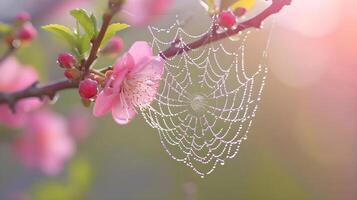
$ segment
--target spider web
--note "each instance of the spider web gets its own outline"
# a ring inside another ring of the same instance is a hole
[[[261,41],[263,48],[258,50],[259,55],[249,60],[260,60],[252,66],[247,67],[247,41],[253,33],[246,31],[234,37],[207,45],[172,57],[165,60],[165,71],[161,85],[156,98],[150,106],[140,109],[147,123],[158,131],[161,142],[167,153],[175,160],[184,163],[202,177],[213,172],[218,164],[223,165],[227,159],[232,159],[237,155],[241,144],[246,139],[261,98],[265,83],[268,70],[266,65],[267,49],[269,39],[265,38]],[[152,45],[154,51],[161,52],[171,45],[178,47],[187,47],[187,44],[198,39],[207,33],[211,32],[212,26],[205,33],[194,35],[189,33],[184,30],[180,21],[176,19],[176,23],[167,29],[162,29],[154,27],[148,27],[153,38]]]

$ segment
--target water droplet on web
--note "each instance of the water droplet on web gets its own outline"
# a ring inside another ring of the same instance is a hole
[[[219,34],[223,33],[227,31],[227,29],[222,27],[218,27],[216,31],[217,34]]]
[[[239,34],[235,34],[235,35],[229,37],[230,40],[233,41],[238,41],[242,38],[241,37]]]

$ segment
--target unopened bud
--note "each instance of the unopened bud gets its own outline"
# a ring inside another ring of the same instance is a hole
[[[75,57],[72,54],[68,53],[62,53],[58,56],[57,60],[57,64],[58,63],[60,67],[65,68],[70,68],[74,66],[76,61]]]
[[[17,13],[15,18],[16,22],[20,23],[24,23],[31,20],[31,17],[29,13],[24,11],[20,12]]]
[[[235,15],[239,17],[244,15],[245,14],[247,10],[246,9],[242,7],[238,7],[234,12]]]
[[[16,35],[19,40],[23,42],[27,42],[33,40],[37,35],[37,31],[33,26],[31,23],[27,22],[18,30]]]
[[[79,79],[81,75],[80,71],[79,71],[76,69],[69,69],[65,70],[64,74],[66,78],[68,78],[70,80],[77,80]]]
[[[231,28],[236,22],[236,16],[231,12],[227,11],[223,11],[219,14],[218,19],[218,24],[222,27],[227,28]]]
[[[122,51],[123,47],[123,42],[121,38],[117,36],[116,36],[112,38],[111,38],[104,49],[103,50],[102,52],[105,54],[111,55],[114,56],[118,54],[118,53]]]
[[[98,92],[98,83],[95,81],[91,79],[86,79],[82,81],[81,81],[79,85],[79,93],[82,98],[86,99],[90,99],[96,96]]]

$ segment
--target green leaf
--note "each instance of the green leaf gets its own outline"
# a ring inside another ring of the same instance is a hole
[[[89,50],[90,46],[90,42],[91,38],[88,34],[84,34],[80,39],[79,42],[78,47],[80,51],[81,54],[83,55]]]
[[[105,35],[101,44],[101,47],[105,46],[110,39],[111,38],[118,32],[125,29],[129,27],[129,25],[124,23],[114,23],[109,26],[107,31]]]
[[[95,33],[95,25],[92,20],[92,18],[88,15],[86,11],[82,9],[74,9],[76,10],[72,10],[70,13],[78,22],[83,28],[87,34],[91,37],[93,37]]]
[[[48,24],[50,25],[42,26],[42,30],[43,29],[47,31],[52,33],[58,37],[64,39],[72,48],[76,43],[76,39],[71,30],[67,27],[62,25],[56,24]]]
[[[92,14],[90,17],[94,28],[95,35],[97,35],[98,31],[97,26],[97,21],[96,17]]]
[[[3,23],[0,23],[0,33],[7,33],[11,31],[11,26],[8,25]]]

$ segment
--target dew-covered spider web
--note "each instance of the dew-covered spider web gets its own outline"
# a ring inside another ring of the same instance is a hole
[[[236,36],[195,49],[172,57],[165,60],[165,73],[157,97],[150,106],[140,109],[147,123],[158,131],[161,142],[165,150],[174,160],[184,163],[202,177],[213,172],[217,165],[224,165],[226,160],[234,158],[238,153],[241,143],[245,140],[257,111],[265,83],[268,70],[266,60],[269,35],[265,30],[252,30],[243,32]],[[184,30],[182,23],[176,19],[176,23],[167,29],[148,27],[153,38],[152,46],[156,53],[160,53],[172,44],[178,47],[187,47],[187,44],[200,38],[211,31],[212,25],[206,32],[199,34],[192,34]]]

